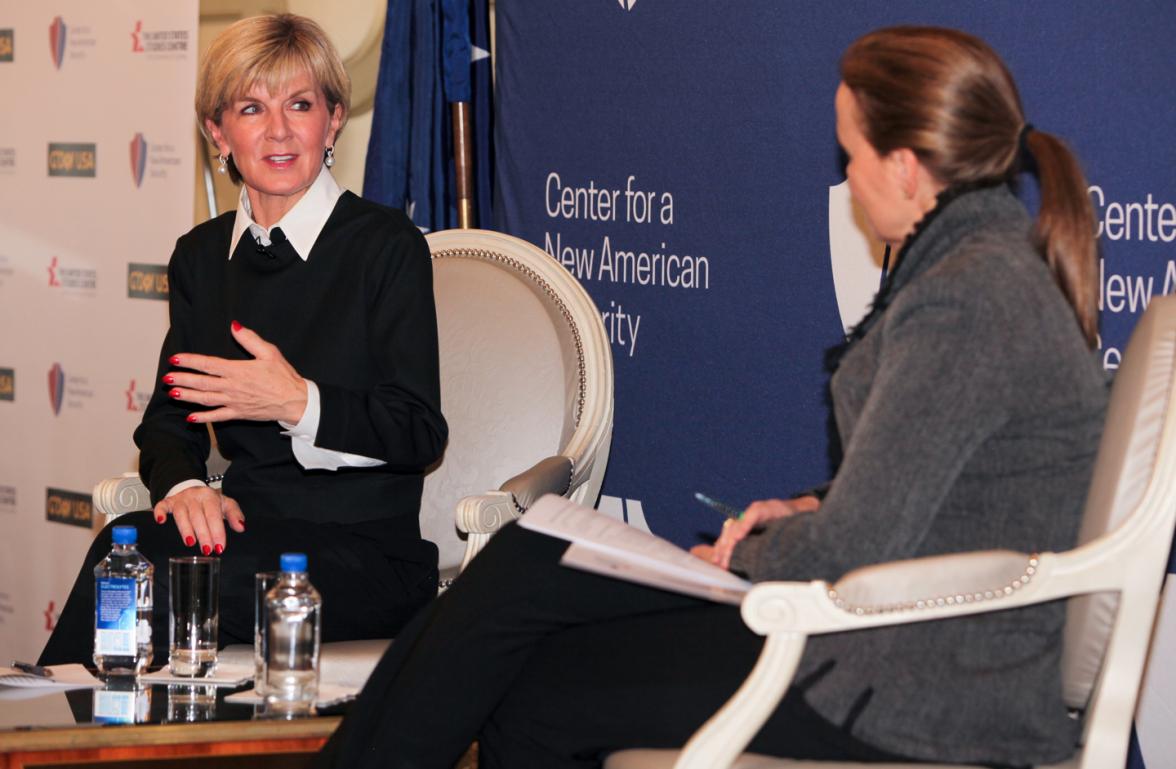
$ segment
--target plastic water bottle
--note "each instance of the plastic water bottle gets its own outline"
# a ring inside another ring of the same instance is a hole
[[[137,675],[145,670],[153,658],[151,618],[153,606],[153,565],[137,551],[137,529],[133,526],[115,526],[113,530],[113,548],[110,554],[95,567],[95,624],[93,661],[99,673],[104,676]]]
[[[268,713],[288,717],[312,713],[318,690],[322,600],[320,594],[310,583],[307,574],[307,556],[302,553],[284,553],[280,559],[281,573],[276,584],[268,593],[265,601],[268,627],[268,643],[266,667],[266,709]]]

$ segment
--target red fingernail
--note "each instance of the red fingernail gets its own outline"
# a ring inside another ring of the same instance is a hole
[[[195,423],[198,421],[196,415],[194,414],[189,414],[186,418],[186,420],[190,423]]]
[[[156,516],[155,521],[160,524],[164,523],[165,519],[165,516]]]
[[[215,551],[218,555],[223,553],[224,549],[224,546],[220,544],[216,544],[215,548]]]
[[[245,524],[243,520],[239,525],[240,527],[240,531],[243,532],[245,531]]]
[[[176,355],[169,358],[169,362],[174,365],[180,365],[180,356]]]
[[[193,546],[195,542],[195,538],[190,535],[184,538],[184,542],[186,546]]]
[[[211,548],[206,544],[202,546],[202,553],[206,556],[210,554],[211,550]]]
[[[234,319],[231,323],[232,330],[235,332],[239,332],[243,328],[242,324],[235,320]]]
[[[175,379],[173,375],[170,374],[163,376],[162,381],[166,384],[174,384]]]
[[[179,398],[181,395],[181,390],[177,388],[173,389],[169,392],[170,397],[175,398]]]

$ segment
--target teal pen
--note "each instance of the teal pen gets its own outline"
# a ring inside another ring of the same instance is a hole
[[[699,492],[695,492],[694,496],[697,500],[723,515],[729,519],[741,519],[744,511]]]

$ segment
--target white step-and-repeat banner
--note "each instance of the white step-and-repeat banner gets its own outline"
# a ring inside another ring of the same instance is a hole
[[[92,536],[90,492],[99,479],[134,469],[137,453],[130,437],[153,387],[158,350],[166,327],[166,265],[176,238],[192,226],[195,151],[193,106],[198,22],[198,0],[57,0],[0,3],[0,297],[0,660],[35,659],[50,631]]]

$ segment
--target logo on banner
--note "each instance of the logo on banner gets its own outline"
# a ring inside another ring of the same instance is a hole
[[[0,368],[0,401],[14,401],[15,391],[15,373],[13,368]]]
[[[96,177],[96,143],[48,143],[48,176],[53,177]]]
[[[128,387],[124,392],[126,399],[126,410],[130,412],[138,412],[143,411],[150,400],[152,393],[148,391],[136,390],[136,379],[131,379]]]
[[[83,293],[91,293],[96,289],[97,273],[96,269],[68,267],[61,265],[58,256],[53,256],[47,269],[48,275],[48,285],[52,288],[58,288]]]
[[[91,495],[78,492],[48,487],[46,491],[46,517],[48,521],[89,528],[92,522],[92,516]]]
[[[637,0],[617,0],[622,8],[627,11],[631,11]]]
[[[13,486],[5,485],[0,485],[0,514],[12,514],[16,512],[17,489]]]
[[[63,402],[65,389],[65,378],[64,371],[59,363],[55,362],[48,373],[48,387],[50,403],[52,409],[55,415],[61,414],[60,413]]]
[[[48,393],[51,407],[55,415],[59,415],[63,407],[73,409],[83,408],[85,402],[93,398],[93,392],[86,377],[76,376],[67,376],[62,366],[55,362],[48,372]]]
[[[185,29],[171,30],[144,30],[143,20],[137,20],[130,34],[132,43],[131,52],[135,54],[145,54],[156,57],[172,57],[185,55],[189,48],[189,31]]]
[[[836,298],[843,327],[847,332],[865,316],[880,285],[884,246],[872,235],[864,214],[852,199],[847,180],[829,188],[828,218],[829,226],[829,247]]]
[[[128,298],[137,298],[161,300],[167,300],[169,287],[167,269],[166,265],[141,263],[128,263],[127,292]]]
[[[16,159],[16,152],[14,147],[0,147],[0,175],[9,175],[15,173]]]
[[[68,52],[70,60],[78,60],[87,58],[89,49],[95,48],[97,42],[89,26],[78,26],[68,27],[61,16],[56,16],[49,27],[49,41],[51,58],[56,69],[60,70]]]
[[[56,69],[60,69],[63,62],[66,43],[67,31],[67,27],[62,17],[57,15],[53,20],[49,28],[50,46],[51,56]]]
[[[54,601],[50,600],[46,608],[43,613],[45,620],[45,631],[54,631],[60,614],[56,610]]]
[[[10,62],[14,61],[14,30],[10,28],[5,29],[0,29],[0,62]]]
[[[9,259],[6,255],[0,254],[0,287],[4,286],[7,279],[11,279],[14,275],[14,271],[10,263]]]
[[[147,160],[147,143],[142,134],[137,132],[130,143],[131,174],[136,187],[140,187],[142,182]]]
[[[136,187],[141,187],[144,178],[155,179],[168,179],[173,168],[178,169],[181,163],[180,153],[174,145],[149,143],[141,132],[135,134],[130,142],[129,149],[131,176]]]

